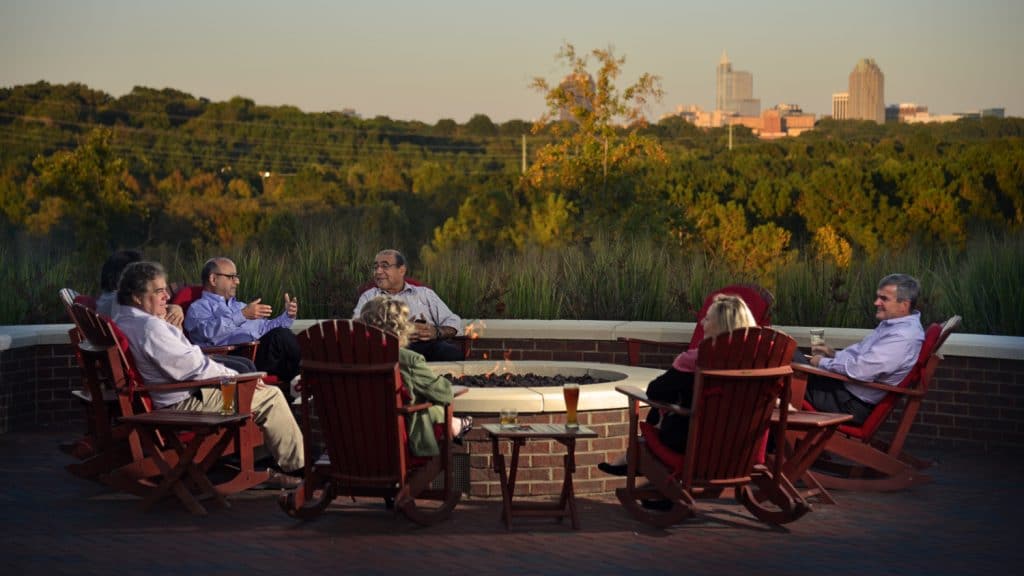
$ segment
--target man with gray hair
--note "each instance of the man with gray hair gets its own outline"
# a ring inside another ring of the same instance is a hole
[[[160,384],[236,375],[238,372],[204,355],[201,349],[187,340],[178,328],[160,319],[165,312],[169,295],[164,270],[159,264],[151,262],[136,262],[128,266],[121,275],[117,295],[120,308],[115,321],[128,340],[136,368],[146,384],[155,408],[203,412],[215,412],[222,406],[221,389],[207,387],[190,390],[161,391]],[[255,422],[263,431],[265,445],[280,469],[271,476],[271,483],[290,488],[299,482],[295,477],[305,465],[302,434],[283,394],[275,387],[265,385],[260,381],[253,397],[252,409]]]
[[[814,366],[864,382],[879,382],[894,385],[899,384],[911,370],[918,357],[924,337],[919,311],[915,310],[920,288],[918,279],[906,274],[889,274],[878,283],[874,304],[879,325],[871,333],[858,343],[837,352],[826,345],[812,346],[810,363]],[[817,410],[828,412],[845,412],[853,415],[855,424],[863,423],[878,402],[886,395],[886,391],[812,375],[808,379],[805,397]]]

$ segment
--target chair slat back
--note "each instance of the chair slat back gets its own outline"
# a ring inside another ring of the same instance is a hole
[[[769,328],[749,328],[727,333],[701,343],[695,380],[692,412],[682,480],[685,486],[722,486],[746,483],[754,465],[762,461],[772,414],[777,402],[788,403],[791,370],[789,363],[797,343],[789,336]],[[783,411],[776,434],[781,439],[785,424],[785,415]]]
[[[186,285],[177,290],[174,294],[170,302],[179,306],[182,308],[183,313],[187,313],[188,309],[192,303],[202,297],[203,287],[199,285]]]
[[[400,413],[402,384],[398,362],[399,348],[397,338],[355,320],[328,320],[311,327],[298,335],[303,356],[301,365],[303,403],[312,402],[319,421],[334,477],[361,487],[381,487],[396,486],[403,481],[407,464],[405,445],[405,418]],[[305,438],[310,439],[308,418],[306,418]],[[311,456],[307,447],[307,462]]]
[[[696,348],[704,339],[704,331],[701,323],[716,296],[722,294],[734,295],[740,297],[751,311],[758,325],[764,327],[771,327],[771,309],[774,303],[774,296],[766,288],[753,284],[737,284],[727,286],[709,293],[703,302],[702,307],[696,315],[697,324],[688,347],[690,349]]]

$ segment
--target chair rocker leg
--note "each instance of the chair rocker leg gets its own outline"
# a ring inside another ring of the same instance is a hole
[[[441,457],[436,457],[427,464],[412,473],[408,481],[396,495],[395,500],[395,509],[411,521],[422,526],[429,526],[447,519],[461,499],[461,493],[454,489],[454,482],[451,476],[451,465],[446,469],[441,466]],[[417,498],[426,495],[432,480],[442,473],[446,476],[444,480],[445,487],[440,504],[436,507],[426,508],[417,504]]]
[[[854,491],[899,491],[912,486],[929,482],[931,478],[911,465],[877,450],[873,447],[859,441],[845,438],[838,440],[833,436],[834,454],[853,463],[848,465],[832,461],[824,473],[815,473],[814,477],[824,488]]]
[[[783,476],[775,478],[768,470],[755,472],[750,483],[736,488],[736,499],[758,519],[769,524],[778,525],[789,523],[799,519],[812,509],[791,483]],[[771,506],[765,505],[770,502]]]
[[[627,476],[627,484],[625,488],[616,489],[616,495],[626,510],[636,519],[657,528],[667,528],[693,516],[695,512],[695,500],[680,487],[678,483],[670,474],[667,468],[655,458],[651,457],[645,447],[638,451],[641,460],[638,467],[646,472],[649,485],[640,487],[636,486],[636,476]],[[647,498],[656,498],[669,499],[671,506],[667,511],[654,511],[642,507],[642,500]]]
[[[336,497],[334,484],[320,474],[314,468],[294,490],[283,492],[278,499],[279,506],[288,516],[302,520],[307,520],[318,517]],[[320,492],[319,497],[315,496],[318,490]]]

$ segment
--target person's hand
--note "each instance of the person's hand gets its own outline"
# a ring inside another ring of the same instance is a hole
[[[835,357],[835,351],[831,348],[826,345],[817,345],[811,347],[811,351],[812,355],[818,355],[828,357]]]
[[[285,310],[288,316],[294,319],[297,317],[297,312],[298,308],[297,299],[291,299],[288,293],[285,293],[284,296]]]
[[[815,367],[818,367],[821,360],[824,356],[820,354],[814,354],[810,359],[810,364]]]
[[[436,337],[437,331],[435,326],[424,321],[414,321],[415,332],[413,334],[413,339],[420,341],[427,341],[432,340]]]
[[[262,389],[267,387],[262,377],[261,377],[257,379],[256,385],[256,389]]]
[[[272,312],[272,306],[261,304],[261,299],[257,298],[242,309],[243,316],[249,320],[270,318]]]
[[[165,321],[180,329],[182,328],[184,317],[184,313],[181,306],[174,304],[168,304],[166,310]]]

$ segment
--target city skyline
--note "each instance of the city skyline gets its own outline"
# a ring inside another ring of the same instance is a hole
[[[1024,18],[1024,3],[1007,0],[977,0],[971,3],[950,0],[865,0],[852,9],[847,2],[782,0],[766,5],[749,0],[722,1],[712,6],[685,6],[665,0],[641,0],[606,6],[583,0],[522,1],[513,5],[463,0],[387,0],[349,5],[307,0],[287,2],[219,0],[166,3],[144,0],[7,0],[0,9],[0,88],[43,81],[59,84],[77,82],[119,98],[136,86],[171,88],[219,102],[240,95],[263,105],[293,105],[307,112],[352,109],[364,117],[384,116],[433,123],[444,117],[463,123],[479,112],[498,122],[533,119],[544,113],[544,97],[528,87],[532,77],[541,76],[554,84],[568,72],[554,57],[565,41],[581,52],[610,47],[627,59],[617,86],[622,90],[645,71],[660,76],[666,97],[647,110],[653,120],[683,104],[714,110],[717,66],[724,50],[737,69],[752,73],[762,109],[790,103],[819,116],[830,114],[832,94],[845,91],[850,70],[861,59],[872,58],[885,73],[885,105],[914,101],[941,115],[1000,106],[1011,116],[1024,116],[1024,76],[1014,73],[1024,42],[1014,29]]]

